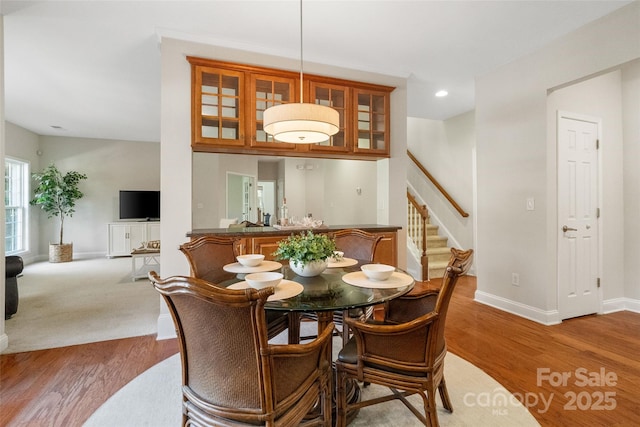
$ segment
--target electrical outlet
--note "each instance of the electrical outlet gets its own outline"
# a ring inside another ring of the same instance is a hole
[[[512,273],[512,285],[515,286],[519,286],[519,274],[517,273]]]

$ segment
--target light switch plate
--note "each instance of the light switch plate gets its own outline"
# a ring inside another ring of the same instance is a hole
[[[526,209],[529,211],[534,211],[535,209],[535,199],[532,197],[530,197],[526,199]]]

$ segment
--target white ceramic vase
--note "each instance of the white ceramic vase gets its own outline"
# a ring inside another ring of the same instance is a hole
[[[294,262],[294,260],[290,260],[289,265],[292,271],[298,275],[304,277],[312,277],[320,275],[323,271],[327,268],[328,262],[327,260],[318,260],[304,263],[298,262]]]

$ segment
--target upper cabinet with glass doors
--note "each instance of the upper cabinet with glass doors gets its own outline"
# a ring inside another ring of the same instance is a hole
[[[304,102],[311,102],[331,107],[338,111],[340,122],[339,132],[326,141],[313,145],[284,143],[276,141],[263,130],[263,113],[270,106],[299,101],[300,74],[294,72],[211,60],[192,57],[188,57],[192,70],[192,151],[294,156],[363,159],[372,160],[389,157],[390,134],[389,129],[391,87],[305,74],[303,92]]]
[[[216,144],[228,146],[244,146],[245,131],[244,118],[244,73],[225,69],[195,65],[193,69],[192,77],[193,93],[192,135],[194,141],[207,144]]]
[[[258,74],[251,74],[251,102],[249,110],[253,112],[251,119],[251,135],[250,146],[275,149],[283,149],[296,150],[295,144],[285,143],[275,141],[273,137],[265,132],[263,128],[263,115],[265,110],[273,106],[289,103],[298,101],[294,98],[296,80],[293,78],[273,76]]]
[[[348,108],[350,91],[349,87],[328,83],[323,83],[312,81],[310,83],[310,91],[312,102],[318,104],[330,107],[336,110],[339,115],[339,129],[338,133],[332,136],[326,141],[310,145],[308,147],[310,151],[348,153],[352,147],[349,144],[350,138],[347,137],[346,125],[350,122],[349,118],[350,116]]]
[[[390,96],[388,92],[379,92],[355,89],[354,94],[356,100],[354,108],[357,119],[357,125],[355,129],[354,142],[355,140],[354,152],[389,154],[389,127],[390,123],[389,108]]]

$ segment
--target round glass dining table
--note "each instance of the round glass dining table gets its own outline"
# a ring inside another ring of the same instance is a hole
[[[346,274],[360,271],[360,264],[341,268],[327,268],[320,276],[310,277],[297,276],[286,263],[274,271],[282,272],[284,282],[294,282],[302,285],[301,292],[296,295],[282,299],[272,298],[265,304],[265,309],[304,312],[313,312],[345,310],[379,304],[398,297],[410,291],[414,285],[414,280],[404,281],[397,286],[390,282],[388,286],[383,282],[378,282],[380,286],[372,282],[372,287],[367,287],[365,283],[357,286],[346,282],[342,279]],[[217,283],[221,286],[227,287],[244,281],[246,274],[240,273],[236,274],[224,272],[220,277]],[[396,268],[396,272],[411,277],[401,270]]]
[[[375,283],[371,282],[371,287],[367,287],[366,283],[355,285],[347,283],[342,279],[350,273],[352,278],[355,272],[360,272],[360,263],[348,267],[336,268],[327,268],[320,276],[310,277],[298,276],[293,272],[285,261],[283,265],[274,271],[279,271],[284,275],[283,282],[277,286],[285,286],[289,281],[303,286],[297,295],[281,299],[272,298],[265,304],[265,308],[271,310],[280,310],[300,313],[315,312],[318,318],[318,326],[320,330],[333,319],[333,312],[367,307],[380,304],[398,297],[410,291],[413,287],[415,282],[406,272],[396,268],[396,272],[404,278],[396,287],[392,281]],[[224,272],[218,281],[219,286],[242,285],[246,274]],[[276,292],[272,297],[277,297],[277,287]]]

